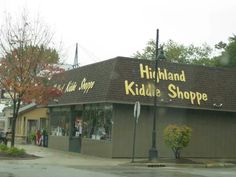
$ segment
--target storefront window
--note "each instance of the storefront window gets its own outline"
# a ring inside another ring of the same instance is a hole
[[[112,105],[110,104],[93,104],[89,105],[85,105],[84,107],[83,114],[83,123],[82,121],[83,129],[82,136],[88,138],[99,140],[111,140],[112,122]]]
[[[68,136],[69,134],[69,121],[71,113],[69,107],[63,108],[52,108],[51,111],[50,127],[51,131],[51,135],[54,136]]]

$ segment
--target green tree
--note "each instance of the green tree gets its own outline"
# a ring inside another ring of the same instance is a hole
[[[169,147],[170,147],[174,154],[176,159],[180,159],[180,155],[183,148],[187,147],[191,139],[191,137],[192,129],[189,127],[185,125],[181,126],[175,125],[168,125],[164,130],[164,138],[165,144]]]
[[[132,56],[135,58],[141,59],[154,60],[155,58],[156,46],[155,46],[156,44],[154,40],[149,40],[146,45],[146,46],[142,51],[142,52],[138,51]]]
[[[190,64],[195,64],[207,66],[214,66],[215,64],[215,62],[211,57],[213,49],[208,45],[205,43],[200,46],[195,46],[192,44],[187,47],[187,54],[186,58],[188,59]]]
[[[177,43],[172,40],[167,41],[164,45],[165,55],[167,59],[167,60],[172,61],[178,63],[189,63],[187,59],[187,49],[184,45],[180,44]]]
[[[222,51],[220,55],[214,58],[217,66],[234,67],[236,67],[236,35],[231,36],[233,37],[229,37],[228,44],[227,44],[223,42],[222,41],[215,45],[216,49],[218,49]]]
[[[164,42],[164,47],[165,55],[168,61],[179,63],[204,65],[210,66],[214,66],[214,61],[210,59],[213,50],[212,49],[209,45],[205,44],[201,46],[196,46],[192,44],[188,46],[182,45],[184,44],[179,44],[173,41],[174,40],[170,40],[165,43]],[[155,52],[156,48],[155,45],[156,45],[154,40],[150,40],[142,51],[143,52],[136,52],[133,57],[140,59],[146,59],[151,60],[155,59]]]
[[[16,122],[18,115],[20,106],[22,102],[30,102],[34,101],[41,104],[45,104],[50,99],[61,94],[59,90],[49,85],[49,81],[53,73],[63,71],[53,64],[59,62],[59,55],[55,49],[50,48],[53,34],[49,30],[47,26],[43,25],[38,21],[30,21],[28,15],[23,12],[19,20],[13,21],[13,19],[9,17],[6,18],[6,22],[3,25],[0,30],[0,88],[9,94],[12,102],[13,109],[11,146],[14,147]]]

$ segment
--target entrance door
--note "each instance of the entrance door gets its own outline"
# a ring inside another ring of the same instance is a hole
[[[28,120],[27,125],[27,142],[31,142],[33,134],[35,134],[37,129],[38,129],[38,121],[36,120]]]

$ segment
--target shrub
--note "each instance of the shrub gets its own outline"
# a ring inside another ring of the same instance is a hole
[[[36,138],[36,132],[35,131],[31,131],[29,138],[30,138],[30,142],[35,142]]]
[[[1,152],[8,155],[13,156],[21,156],[26,154],[25,150],[24,149],[20,149],[15,147],[12,147],[10,148],[3,144],[0,144],[0,152]]]
[[[7,145],[3,144],[0,144],[0,152],[4,152],[8,150],[8,149]]]
[[[188,145],[191,139],[191,137],[192,129],[189,127],[185,125],[180,126],[174,125],[168,125],[164,130],[164,140],[167,146],[171,148],[174,154],[176,159],[180,159],[180,156],[182,149]]]
[[[23,149],[19,149],[15,147],[13,147],[9,148],[6,152],[8,155],[15,156],[20,156],[25,154],[25,150]]]

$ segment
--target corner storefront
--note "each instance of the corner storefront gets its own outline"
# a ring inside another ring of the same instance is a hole
[[[163,61],[159,62],[157,73],[155,74],[155,65],[153,61],[142,60],[120,57],[112,59],[78,68],[56,75],[52,81],[54,86],[62,90],[64,94],[49,104],[50,133],[49,140],[49,147],[69,151],[80,152],[86,154],[108,157],[130,157],[132,153],[133,126],[133,106],[136,101],[140,101],[141,105],[141,112],[139,122],[137,126],[136,157],[147,157],[151,142],[154,94],[157,94],[157,110],[158,114],[157,125],[157,144],[160,157],[165,157],[172,156],[172,152],[165,145],[163,141],[163,129],[170,124],[185,124],[189,126],[193,129],[192,140],[189,147],[184,150],[183,156],[188,157],[235,157],[236,151],[236,142],[234,136],[236,133],[236,78],[235,80],[236,71],[231,69],[215,68],[171,63]],[[154,87],[154,79],[157,74],[157,82]]]

